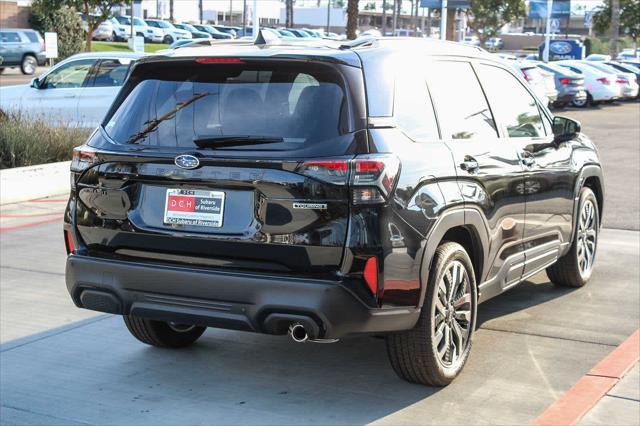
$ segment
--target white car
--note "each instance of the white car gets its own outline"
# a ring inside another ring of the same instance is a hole
[[[131,29],[130,25],[125,25],[121,24],[117,19],[112,17],[108,20],[112,25],[113,30],[112,37],[113,41],[125,41],[129,39],[131,34]]]
[[[134,34],[140,37],[144,37],[146,43],[147,42],[162,43],[164,40],[164,33],[161,29],[153,27],[149,25],[142,19],[137,17],[133,17],[133,26]],[[131,17],[123,15],[121,16],[116,16],[115,19],[122,25],[131,27]]]
[[[501,38],[497,37],[493,37],[488,39],[485,43],[485,47],[488,49],[492,49],[499,50],[503,48],[504,46],[504,42]]]
[[[77,54],[59,63],[29,84],[0,87],[0,111],[7,113],[16,113],[38,119],[42,119],[55,126],[61,123],[76,127],[87,128],[94,128],[99,125],[126,78],[133,62],[143,54],[125,52],[121,53],[96,52]]]
[[[480,47],[480,41],[477,36],[465,36],[461,42],[463,44]]]
[[[110,41],[114,39],[114,30],[113,23],[109,20],[101,22],[99,26],[93,31],[92,38],[95,40],[106,41]]]
[[[625,60],[636,59],[640,58],[640,48],[638,48],[634,51],[633,49],[625,49],[621,52],[618,54],[617,59],[620,60]]]
[[[602,62],[587,62],[587,64],[611,75],[621,86],[622,92],[621,94],[623,98],[634,98],[638,95],[639,87],[634,73],[621,71],[614,68]]]
[[[161,20],[151,19],[147,19],[145,22],[150,26],[160,30],[163,32],[163,42],[167,44],[171,44],[178,40],[189,39],[193,38],[191,33],[185,30],[178,29],[174,25],[169,22]]]
[[[514,61],[509,63],[517,70],[520,71],[525,80],[529,83],[534,92],[543,103],[545,105],[552,103],[557,99],[557,91],[555,88],[555,83],[552,76],[549,76],[549,73],[538,68],[536,62],[524,61]]]
[[[576,100],[572,102],[574,106],[580,107],[605,101],[610,101],[618,99],[622,96],[622,88],[615,77],[589,65],[585,61],[573,60],[555,61],[557,65],[562,66],[584,77],[584,85],[587,92],[587,100]]]

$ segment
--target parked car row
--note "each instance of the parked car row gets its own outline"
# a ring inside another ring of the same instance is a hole
[[[502,58],[512,63],[513,66],[521,71],[524,77],[532,86],[537,95],[542,99],[546,97],[550,106],[560,108],[570,104],[576,107],[580,107],[618,100],[638,99],[640,90],[640,62],[631,60],[619,61],[611,61],[609,56],[599,55],[593,55],[585,60],[564,60],[547,63],[525,59],[519,60],[515,56],[500,54]]]

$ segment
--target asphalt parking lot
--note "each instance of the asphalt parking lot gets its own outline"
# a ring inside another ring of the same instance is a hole
[[[580,290],[555,288],[543,272],[501,296],[481,305],[477,331],[470,360],[460,378],[444,389],[412,385],[398,379],[388,364],[384,340],[372,337],[349,338],[335,344],[295,344],[288,338],[210,329],[194,347],[180,351],[153,349],[135,341],[119,317],[76,309],[69,300],[64,283],[64,251],[60,221],[65,197],[5,206],[0,211],[0,383],[2,424],[329,424],[525,424],[531,421],[636,329],[640,322],[640,217],[640,149],[640,103],[627,103],[594,109],[559,112],[582,121],[584,131],[597,142],[604,162],[607,198],[596,269],[590,283]]]
[[[37,68],[36,72],[32,75],[25,75],[21,72],[19,67],[13,68],[8,68],[4,70],[2,74],[0,74],[0,87],[13,85],[20,84],[28,84],[33,78],[37,77],[46,71],[49,67],[42,66]]]

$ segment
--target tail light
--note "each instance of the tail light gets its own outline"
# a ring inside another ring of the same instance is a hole
[[[522,73],[524,77],[524,78],[526,81],[530,81],[531,79],[531,78],[524,69],[523,71],[522,69]]]
[[[89,148],[86,146],[79,146],[81,147],[76,147],[73,151],[71,166],[71,172],[81,172],[88,168],[97,162],[98,160],[96,153],[93,149]]]
[[[210,64],[214,63],[215,64],[241,64],[245,63],[239,58],[231,57],[202,57],[195,60],[197,63],[204,64]]]
[[[560,80],[559,80],[561,84],[566,85],[567,85],[571,84],[571,80],[572,79],[564,77],[566,78],[560,78]]]
[[[332,184],[343,185],[349,184],[352,189],[351,199],[354,204],[371,204],[384,203],[393,189],[399,170],[400,163],[397,157],[387,154],[371,154],[358,156],[352,159],[339,159],[313,160],[302,163],[297,169],[298,173]]]
[[[628,81],[624,79],[620,78],[619,77],[616,81],[616,83],[621,84],[628,84]]]
[[[73,151],[72,160],[70,170],[70,184],[71,190],[75,190],[77,177],[85,170],[99,161],[95,151],[86,146],[75,147]]]
[[[596,80],[604,85],[609,85],[610,83],[610,81],[605,77],[601,77],[603,78],[599,78]]]

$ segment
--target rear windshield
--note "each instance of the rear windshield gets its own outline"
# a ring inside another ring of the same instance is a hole
[[[349,127],[346,97],[340,74],[334,68],[324,65],[293,62],[205,64],[198,64],[191,60],[187,64],[183,62],[144,64],[135,70],[127,87],[131,91],[104,124],[105,132],[117,143],[194,149],[197,141],[237,137],[275,139],[271,143],[235,145],[233,149],[274,150],[299,150],[312,145],[338,143]]]

